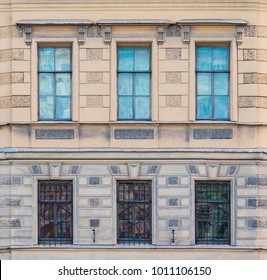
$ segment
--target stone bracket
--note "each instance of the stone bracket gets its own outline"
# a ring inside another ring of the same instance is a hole
[[[59,164],[49,164],[50,176],[51,179],[60,179],[61,165],[61,163],[57,163]]]
[[[182,26],[182,39],[184,44],[189,44],[190,42],[190,38],[191,26]]]
[[[27,45],[31,45],[32,41],[32,27],[30,26],[24,26],[25,40],[25,44]]]
[[[85,37],[87,27],[85,26],[80,26],[78,29],[78,44],[80,45],[84,45],[85,41],[85,39],[86,35]]]
[[[158,26],[157,32],[158,30],[157,41],[158,45],[162,45],[164,43],[165,39],[165,27],[163,26]]]
[[[108,26],[106,26],[105,28],[104,26],[103,33],[103,39],[105,44],[110,45],[112,40],[112,27]]]
[[[138,179],[140,175],[140,165],[139,163],[137,164],[128,164],[128,173],[129,179]]]
[[[237,25],[236,30],[237,32],[236,37],[236,41],[237,45],[241,45],[243,42],[243,38],[244,26],[242,25]]]

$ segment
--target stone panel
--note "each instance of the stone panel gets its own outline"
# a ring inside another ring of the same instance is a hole
[[[21,226],[21,220],[19,219],[1,219],[0,222],[0,228],[20,228]]]
[[[167,48],[166,51],[166,60],[177,60],[181,59],[181,49],[179,48]]]
[[[14,96],[12,97],[0,97],[0,109],[7,108],[21,108],[30,107],[31,96]]]
[[[256,97],[247,96],[243,96],[238,98],[238,104],[239,108],[247,108],[256,107]]]
[[[178,206],[178,198],[169,198],[168,201],[168,205],[171,206]]]
[[[99,26],[90,26],[89,28],[88,26],[88,31],[87,36],[90,37],[102,37],[101,30]]]
[[[171,25],[167,27],[166,32],[166,37],[181,37],[181,34],[180,27],[179,27],[176,25]]]
[[[21,185],[21,177],[19,176],[0,176],[0,185]]]
[[[103,96],[87,96],[86,101],[86,103],[87,107],[92,108],[99,108],[103,107]]]
[[[35,134],[35,138],[38,139],[73,139],[74,137],[74,130],[72,129],[36,129]]]
[[[248,177],[246,181],[247,185],[251,185],[256,186],[256,185],[261,186],[267,186],[267,177]]]
[[[157,174],[158,170],[159,172],[159,167],[161,166],[158,165],[150,165],[148,169],[148,174]]]
[[[13,73],[12,74],[12,83],[23,83],[24,81],[24,73],[22,72],[15,72]]]
[[[89,177],[89,184],[92,185],[100,185],[100,177]]]
[[[169,84],[174,84],[181,83],[181,73],[179,72],[166,72],[166,83]]]
[[[154,139],[154,130],[152,129],[115,129],[115,139]]]
[[[90,227],[99,227],[100,225],[100,220],[98,219],[90,219]]]
[[[103,82],[103,73],[101,72],[87,72],[86,79],[87,83],[92,84],[102,84]]]
[[[245,61],[252,61],[257,59],[257,53],[256,49],[247,49],[243,50],[243,57]]]
[[[98,207],[100,204],[100,198],[91,198],[89,201],[90,206],[94,207]]]
[[[113,165],[109,166],[109,167],[112,174],[120,174],[120,167],[116,165]]]
[[[247,25],[249,26],[245,26],[244,31],[244,36],[249,37],[256,37],[257,35],[257,27],[254,25]]]
[[[227,174],[231,176],[231,175],[235,175],[235,174],[237,171],[238,166],[234,165],[230,165],[232,166],[229,166]]]
[[[80,167],[79,165],[78,165],[72,165],[71,167],[70,165],[69,174],[75,175],[76,173],[77,175]]]
[[[182,97],[180,96],[166,96],[166,107],[181,107],[182,99]]]
[[[11,73],[0,73],[0,85],[6,85],[11,84]]]
[[[267,220],[265,219],[252,218],[247,220],[248,227],[255,228],[267,228]]]
[[[103,49],[97,49],[91,48],[93,49],[87,49],[87,60],[102,60],[103,58]]]
[[[16,199],[7,198],[0,200],[0,207],[8,207],[21,206],[21,201],[20,199]]]
[[[170,185],[178,185],[178,176],[168,176],[167,179],[167,184]]]
[[[23,30],[20,28],[16,26],[3,26],[5,27],[0,27],[0,39],[9,38],[13,37],[14,38],[19,38],[23,37]]]
[[[170,219],[168,222],[168,226],[171,227],[179,227],[180,222],[179,219]]]
[[[42,173],[41,169],[39,165],[33,165],[30,167],[31,169],[32,174],[37,174],[35,175],[41,174],[42,174]]]
[[[195,165],[189,165],[188,167],[191,174],[198,174],[198,167]]]
[[[233,130],[231,129],[194,129],[193,132],[193,138],[196,139],[232,139],[233,137]]]
[[[255,73],[244,73],[243,76],[244,74],[243,78],[244,84],[267,84],[267,74]]]
[[[266,207],[267,205],[267,199],[259,198],[258,199],[254,198],[249,198],[247,202],[247,205],[250,207]]]

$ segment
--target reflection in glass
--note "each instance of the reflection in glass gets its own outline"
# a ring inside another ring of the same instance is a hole
[[[197,50],[197,70],[201,71],[208,70],[212,70],[212,48],[210,47],[198,47]]]
[[[133,95],[133,74],[127,73],[120,73],[118,76],[118,91],[119,95]]]
[[[56,99],[56,119],[69,119],[70,117],[70,97],[61,96],[57,96]]]
[[[135,71],[149,71],[150,69],[150,48],[148,47],[137,47],[139,48],[135,48]]]
[[[228,96],[215,96],[214,99],[214,117],[217,119],[227,119],[229,118],[228,113],[229,104],[229,100]]]
[[[149,111],[150,106],[150,98],[148,97],[136,97],[135,100],[135,118],[138,119],[149,119],[150,115],[149,116],[150,110]]]
[[[132,97],[121,96],[120,98],[119,96],[119,119],[132,119],[133,117],[133,101]]]
[[[134,48],[130,47],[120,47],[118,50],[118,60],[119,58],[118,69],[120,71],[133,71],[134,69]]]
[[[55,63],[56,61],[55,70],[58,71],[67,71],[71,70],[71,66],[70,59],[71,55],[70,54],[70,48],[56,48],[55,51]]]
[[[46,48],[39,48],[39,71],[53,71],[55,70],[54,66],[55,54],[55,48],[50,48],[44,47]]]
[[[197,94],[200,95],[211,95],[212,93],[212,91],[211,86],[212,88],[211,74],[209,73],[198,73],[197,78]]]
[[[213,48],[213,70],[229,70],[229,48],[227,47],[215,47],[217,48]]]
[[[54,93],[54,76],[55,75],[46,73],[42,73],[40,74],[39,75],[39,94],[42,95],[53,95]]]
[[[144,95],[149,96],[150,94],[150,74],[145,74],[141,73],[143,74],[136,74],[135,79],[136,86],[135,89],[135,94],[138,95]]]
[[[65,95],[70,96],[71,92],[71,82],[70,75],[69,73],[65,73],[63,74],[56,74],[56,94],[57,96],[61,95]]]
[[[211,105],[212,97],[210,96],[198,96],[197,99],[197,118],[200,119],[211,119],[212,115],[212,109]]]
[[[217,95],[228,95],[229,93],[229,74],[227,73],[215,73],[214,76],[214,94]]]
[[[54,97],[52,96],[40,96],[39,99],[39,105],[40,109],[39,116],[40,114],[40,119],[53,119],[54,113]]]

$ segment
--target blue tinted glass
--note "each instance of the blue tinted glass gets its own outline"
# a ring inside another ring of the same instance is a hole
[[[124,96],[123,97],[119,97],[119,119],[133,119],[133,101],[132,97]]]
[[[229,118],[229,97],[227,96],[215,96],[214,99],[214,118],[217,119],[223,119],[225,120]]]
[[[198,47],[197,50],[197,70],[203,71],[204,70],[212,70],[212,48],[208,47]]]
[[[52,74],[44,73],[40,73],[39,76],[39,95],[53,95],[54,93],[54,75]]]
[[[55,57],[56,67],[56,71],[66,71],[71,70],[71,65],[70,61],[71,53],[71,49],[69,48],[56,48],[55,51]]]
[[[133,93],[133,74],[126,73],[122,73],[118,75],[118,91],[119,95],[132,95]]]
[[[150,117],[150,98],[148,97],[136,97],[135,102],[135,119],[149,119]]]
[[[54,100],[53,96],[40,96],[39,101],[39,114],[40,119],[53,119],[54,117]]]
[[[227,73],[215,73],[214,76],[214,94],[217,95],[228,95],[229,93],[229,74]]]
[[[56,95],[67,95],[69,96],[71,92],[71,83],[70,74],[56,74]]]
[[[197,119],[211,119],[212,117],[212,109],[211,100],[212,102],[211,96],[198,96],[197,99]]]
[[[229,70],[229,48],[227,47],[217,47],[213,49],[213,70]]]
[[[136,47],[135,50],[135,71],[149,71],[150,69],[150,48],[148,47]]]
[[[39,71],[52,71],[54,70],[54,66],[55,50],[54,48],[39,48]]]
[[[70,119],[70,97],[61,96],[57,96],[59,97],[56,97],[56,119]]]
[[[134,63],[134,48],[130,47],[119,47],[118,52],[118,61],[119,59],[118,66],[118,70],[121,71],[133,71]]]
[[[135,94],[138,95],[144,95],[149,96],[150,94],[150,74],[136,74],[135,79]]]
[[[200,95],[211,95],[212,93],[211,86],[212,88],[212,81],[211,74],[207,73],[198,73],[197,76],[197,94]]]

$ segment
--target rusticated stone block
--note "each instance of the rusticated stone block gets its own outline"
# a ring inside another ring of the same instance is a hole
[[[258,37],[265,37],[266,39],[267,35],[267,26],[258,26],[257,29],[258,29],[257,32]]]
[[[248,227],[255,228],[267,228],[267,220],[265,219],[261,219],[253,218],[251,219],[250,219],[247,221]]]
[[[100,206],[100,198],[91,198],[89,201],[89,205],[93,207],[97,207]]]
[[[95,49],[91,48],[93,49],[87,49],[87,60],[102,60],[103,58],[103,49]]]
[[[41,169],[39,165],[34,165],[30,166],[30,167],[32,174],[37,174],[35,175],[41,174],[42,174],[42,173]]]
[[[157,165],[150,165],[148,170],[148,174],[157,174],[158,170],[159,170],[159,166]]]
[[[21,108],[30,107],[31,97],[29,96],[13,96],[12,99],[12,108]]]
[[[14,72],[16,73],[12,73],[12,83],[23,83],[24,81],[24,73],[18,72]]]
[[[0,228],[16,228],[21,227],[21,220],[19,219],[1,219],[0,222]]]
[[[265,97],[257,97],[257,107],[262,108],[263,108],[267,109],[267,98]]]
[[[5,27],[0,27],[0,39],[15,37],[13,38],[19,38],[23,37],[23,30],[20,28],[16,26],[3,26]]]
[[[180,27],[179,27],[176,25],[171,25],[167,27],[166,32],[166,37],[181,37],[181,34]]]
[[[80,166],[78,165],[72,165],[69,170],[69,174],[76,175],[74,174],[78,174],[78,173]]]
[[[238,98],[238,102],[239,108],[247,108],[256,107],[257,102],[256,97],[245,96],[245,97],[243,96]]]
[[[17,176],[0,176],[0,185],[21,185],[21,177]]]
[[[263,74],[259,73],[257,75],[257,83],[260,84],[267,84],[267,74]]]
[[[12,59],[12,50],[1,50],[0,53],[0,62],[2,62],[11,61]]]
[[[12,52],[12,60],[20,61],[24,59],[24,50],[22,49],[13,49]]]
[[[89,184],[92,185],[100,185],[100,177],[89,177]]]
[[[11,108],[12,98],[10,97],[0,97],[0,109],[9,108]]]
[[[120,174],[120,170],[119,166],[116,165],[113,165],[109,166],[109,167],[112,174]]]
[[[103,96],[87,96],[87,100],[86,98],[87,104],[86,103],[87,107],[92,108],[101,108],[103,105]]]
[[[181,101],[182,103],[181,99],[182,100],[181,96],[166,96],[166,107],[181,107]]]
[[[90,37],[99,37],[103,36],[101,34],[101,30],[99,26],[92,26],[88,27],[88,32],[87,36]]]
[[[232,139],[233,137],[233,130],[231,129],[194,129],[193,132],[193,138],[196,139]]]
[[[36,129],[35,134],[35,138],[38,139],[73,139],[74,137],[74,130],[72,129]]]
[[[253,198],[249,198],[247,202],[248,206],[253,207],[266,207],[267,205],[267,199],[263,199],[259,198],[260,199]]]
[[[178,198],[169,198],[168,201],[168,205],[171,206],[178,206]]]
[[[228,173],[227,171],[228,175],[233,175],[237,172],[237,168],[239,168],[235,165],[231,165],[228,169]]]
[[[8,207],[21,206],[21,200],[17,199],[6,198],[2,200],[0,200],[0,207]]]
[[[181,49],[179,48],[167,48],[166,51],[166,60],[177,60],[181,59]]]
[[[257,35],[257,27],[254,25],[247,25],[249,26],[245,26],[244,31],[244,36],[249,37],[256,37]]]
[[[257,185],[257,177],[248,177],[246,181],[247,185],[253,185],[253,186]]]
[[[170,219],[168,223],[168,226],[171,227],[179,227],[179,219]]]
[[[257,54],[256,49],[245,49],[247,50],[243,50],[243,56],[245,61],[249,61],[256,60],[257,58]]]
[[[243,77],[244,84],[255,84],[257,81],[257,77],[256,73],[245,73],[244,72]]]
[[[101,72],[88,72],[86,77],[87,83],[92,84],[99,84],[103,83],[103,73]]]
[[[198,167],[194,165],[189,165],[188,167],[191,174],[198,174]]]
[[[154,130],[152,129],[115,129],[115,139],[154,139]]]
[[[181,73],[179,72],[166,72],[166,83],[171,84],[181,83]]]
[[[178,185],[178,176],[171,176],[167,177],[167,184],[170,185]]]
[[[11,84],[11,73],[0,73],[0,86],[2,85],[6,85]]]
[[[98,219],[90,219],[90,227],[99,227],[100,225],[100,220]]]
[[[260,61],[267,61],[267,50],[257,50],[257,60]]]

